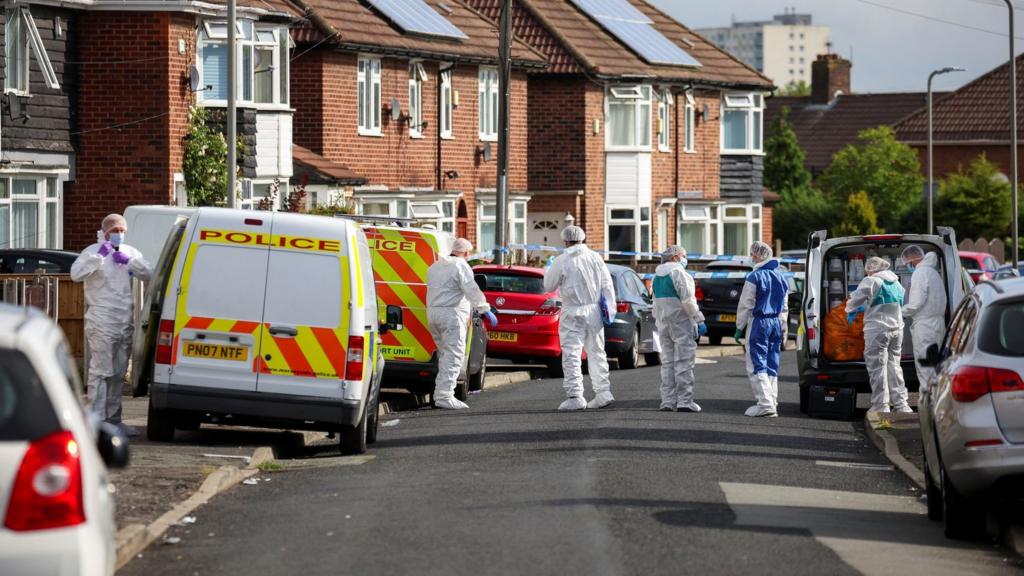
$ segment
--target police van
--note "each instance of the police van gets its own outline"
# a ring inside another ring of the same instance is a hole
[[[137,352],[136,388],[149,389],[148,437],[155,441],[172,441],[177,429],[197,429],[204,422],[338,432],[343,454],[361,453],[376,438],[378,401],[383,364],[377,340],[390,326],[385,323],[378,328],[378,306],[369,245],[359,225],[349,220],[290,213],[201,208],[174,223],[155,268],[143,314],[144,332],[136,336]],[[401,325],[400,310],[387,310],[388,320]]]

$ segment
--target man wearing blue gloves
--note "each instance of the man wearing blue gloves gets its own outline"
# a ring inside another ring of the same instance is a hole
[[[668,247],[661,255],[662,263],[657,267],[653,283],[654,299],[653,314],[655,318],[661,347],[661,411],[700,412],[701,408],[694,400],[694,377],[693,372],[698,338],[706,334],[707,328],[696,300],[694,280],[685,270],[687,262],[685,249],[677,245]]]
[[[867,275],[860,283],[847,302],[846,309],[850,323],[860,313],[864,313],[864,333],[865,345],[864,356],[872,391],[870,412],[890,413],[890,402],[896,411],[904,413],[913,412],[908,403],[908,395],[902,372],[901,359],[904,324],[901,309],[904,303],[904,290],[897,275],[889,270],[890,264],[887,260],[877,257],[870,257],[865,263],[864,270]]]
[[[736,341],[742,341],[746,329],[747,339],[746,361],[748,374],[757,403],[746,410],[745,415],[751,417],[777,417],[778,375],[782,345],[785,340],[785,328],[788,317],[786,302],[788,291],[788,283],[779,270],[779,262],[773,259],[773,251],[765,242],[757,241],[750,246],[749,253],[755,268],[747,277],[737,310],[737,320]]]
[[[585,236],[584,229],[571,225],[562,230],[561,236],[566,247],[544,274],[544,292],[558,291],[563,304],[559,325],[559,337],[562,353],[562,363],[564,375],[564,388],[568,398],[559,405],[559,411],[573,411],[606,407],[614,401],[610,388],[609,371],[604,345],[604,323],[612,315],[616,300],[611,276],[602,258],[583,243]],[[595,397],[588,403],[583,397],[582,352],[586,347],[590,378]]]
[[[429,328],[438,350],[439,362],[434,394],[434,407],[446,409],[465,409],[469,406],[454,397],[454,390],[465,356],[467,332],[471,309],[479,311],[493,328],[497,325],[497,318],[490,310],[490,306],[474,279],[473,273],[466,260],[472,249],[471,243],[463,237],[454,241],[449,256],[442,255],[427,270],[427,312]]]

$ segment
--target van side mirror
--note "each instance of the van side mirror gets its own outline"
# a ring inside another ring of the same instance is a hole
[[[918,360],[921,365],[925,367],[936,367],[941,363],[943,359],[939,349],[939,344],[930,344],[926,350],[924,358],[919,358]]]
[[[385,322],[380,327],[380,333],[385,334],[391,330],[403,330],[403,309],[399,306],[389,305],[386,307]]]
[[[101,422],[98,429],[98,435],[97,444],[98,450],[106,466],[111,469],[118,469],[126,467],[129,461],[128,439],[120,427],[108,422]]]

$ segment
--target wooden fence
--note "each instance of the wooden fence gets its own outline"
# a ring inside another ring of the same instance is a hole
[[[0,279],[0,301],[21,306],[33,306],[40,309],[57,322],[64,332],[70,346],[72,355],[81,363],[85,355],[84,323],[85,301],[83,284],[73,282],[68,274],[32,274],[28,275],[10,274],[1,274]]]

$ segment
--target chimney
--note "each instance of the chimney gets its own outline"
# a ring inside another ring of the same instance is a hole
[[[811,97],[812,102],[818,104],[826,104],[834,98],[838,90],[847,95],[851,93],[851,73],[852,63],[836,54],[821,54],[812,64],[812,74]]]

